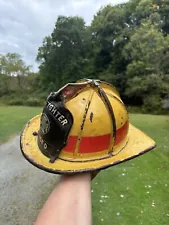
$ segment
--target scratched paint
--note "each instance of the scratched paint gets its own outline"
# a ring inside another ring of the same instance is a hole
[[[89,86],[88,88],[79,93],[76,97],[65,103],[65,107],[71,112],[74,118],[74,123],[68,137],[73,137],[66,147],[62,149],[57,160],[53,164],[49,162],[49,159],[39,151],[37,143],[37,137],[32,135],[33,132],[39,130],[40,122],[40,115],[33,118],[28,126],[26,126],[21,135],[21,148],[23,154],[28,161],[39,168],[52,173],[68,173],[84,171],[90,171],[116,165],[117,164],[138,156],[154,148],[156,143],[152,139],[130,124],[129,125],[127,112],[123,104],[115,98],[105,95],[107,94],[103,91],[102,99],[99,94],[97,89]],[[94,141],[95,137],[106,137],[106,139],[101,140],[104,144],[100,150],[102,143],[98,144],[99,141]],[[110,134],[119,132],[120,132],[119,138],[123,135],[123,139],[118,139],[116,134],[116,138]],[[74,146],[70,153],[70,149],[66,149],[70,143]],[[110,90],[113,96],[115,94],[114,89]],[[110,153],[110,149],[114,149],[111,155]],[[81,101],[84,97],[87,101]],[[29,142],[29,146],[25,144]]]
[[[94,114],[93,113],[92,111],[90,114],[90,121],[92,124]]]

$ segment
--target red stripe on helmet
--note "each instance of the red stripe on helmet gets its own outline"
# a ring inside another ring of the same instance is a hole
[[[116,131],[116,137],[115,144],[113,145],[118,145],[126,136],[128,132],[129,125],[129,121],[125,121],[127,122],[120,128]]]
[[[67,144],[64,148],[65,153],[66,152],[73,153],[75,149],[78,138],[77,136],[69,136]]]
[[[111,134],[108,134],[100,136],[82,137],[81,139],[78,153],[94,153],[98,152],[103,151],[109,148],[110,144],[110,140]],[[126,136],[128,131],[129,124],[128,120],[123,126],[116,131],[116,140],[114,145],[118,145]],[[64,149],[65,152],[73,153],[75,149],[78,138],[77,136],[69,136],[68,142]]]
[[[102,151],[108,149],[110,145],[110,140],[111,134],[107,134],[107,135],[91,137],[82,137],[80,144],[79,151],[79,153],[93,153]]]

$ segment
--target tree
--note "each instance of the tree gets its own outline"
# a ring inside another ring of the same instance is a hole
[[[169,84],[169,63],[169,35],[168,37],[169,28],[168,24],[169,18],[169,3],[165,0],[131,0],[125,3],[113,6],[109,5],[101,8],[94,17],[90,26],[86,26],[84,20],[78,17],[69,17],[59,16],[56,22],[55,27],[51,35],[45,38],[42,45],[39,49],[37,58],[40,62],[40,80],[43,90],[52,91],[58,88],[67,82],[74,81],[83,77],[87,77],[105,80],[116,86],[125,102],[129,104],[139,105],[144,105],[149,111],[149,105],[154,105],[153,107],[157,109],[160,108],[161,102],[168,94]]]
[[[125,71],[127,65],[127,61],[121,53],[123,48],[128,41],[130,34],[129,30],[130,28],[126,20],[125,14],[126,4],[120,4],[122,5],[113,6],[109,5],[99,11],[94,18],[92,22],[91,27],[93,33],[94,51],[94,62],[95,70],[101,80],[102,78],[116,86],[121,93],[123,93],[126,79],[124,71]]]
[[[38,51],[37,60],[41,62],[40,69],[42,85],[45,87],[47,83],[50,90],[56,89],[63,85],[66,82],[76,80],[83,77],[86,65],[90,62],[88,58],[90,54],[90,36],[89,34],[90,30],[86,27],[83,19],[78,17],[69,17],[59,16],[56,23],[52,34],[44,39],[43,44]]]
[[[8,89],[8,80],[10,80],[12,76],[16,77],[17,79],[18,84],[18,88],[22,91],[23,90],[24,82],[24,76],[26,76],[30,71],[30,66],[27,66],[24,62],[19,54],[15,53],[8,53],[5,55],[0,55],[0,72],[1,76],[2,74],[7,76],[5,79],[7,83],[6,84],[6,89]]]
[[[169,67],[167,62],[169,58],[169,37],[164,37],[162,32],[158,23],[152,22],[150,18],[149,20],[144,20],[139,28],[135,30],[135,32],[131,38],[129,43],[125,47],[123,52],[126,58],[132,62],[128,64],[126,73],[128,78],[126,89],[126,95],[131,98],[134,99],[133,103],[136,104],[144,103],[148,105],[147,103],[147,99],[150,99],[148,103],[156,96],[159,103],[168,93],[169,84],[168,81]],[[157,103],[155,107],[160,107]]]

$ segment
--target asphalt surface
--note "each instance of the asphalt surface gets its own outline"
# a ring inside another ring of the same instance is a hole
[[[0,225],[30,225],[34,222],[39,211],[56,183],[58,178],[56,175],[50,174],[40,170],[28,163],[22,155],[20,150],[19,143],[19,137],[16,137],[9,142],[5,144],[0,146]]]

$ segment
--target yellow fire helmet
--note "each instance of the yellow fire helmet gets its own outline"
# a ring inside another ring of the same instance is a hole
[[[23,130],[20,139],[21,149],[24,156],[30,163],[39,168],[48,172],[59,174],[74,173],[92,171],[98,170],[110,167],[143,154],[154,148],[156,144],[154,141],[138,129],[129,123],[128,114],[117,90],[109,84],[98,80],[83,79],[74,83],[69,83],[56,92],[52,92],[48,97],[44,108],[42,114],[36,116],[29,121]]]

